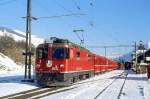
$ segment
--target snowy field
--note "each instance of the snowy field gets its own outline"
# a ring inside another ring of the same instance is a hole
[[[25,83],[20,80],[23,80],[24,76],[22,75],[24,75],[23,70],[19,70],[21,71],[10,71],[3,73],[0,74],[0,97],[5,96],[7,95],[16,93],[32,89],[37,88],[36,84],[29,83]]]
[[[116,70],[114,71],[108,72],[94,77],[87,80],[81,81],[76,83],[72,86],[70,88],[72,87],[72,89],[61,92],[55,93],[56,94],[51,94],[51,92],[47,92],[32,96],[29,98],[39,98],[39,97],[43,99],[118,99],[119,96],[119,99],[150,99],[150,80],[149,82],[145,74],[136,74],[130,71]],[[20,81],[23,79],[23,73],[18,71],[16,72],[17,71],[13,72],[10,72],[1,74],[0,77],[0,96],[6,96],[12,94],[29,90],[38,88],[39,87],[35,84],[37,83],[24,83]],[[125,80],[125,75],[119,75],[123,72],[129,73],[128,74]],[[124,85],[121,91],[121,88],[124,83]]]
[[[64,92],[59,93],[49,96],[41,98],[43,99],[119,99],[150,99],[150,80],[149,82],[145,74],[136,74],[131,71],[125,71],[129,73],[128,74],[126,80],[124,79],[126,78],[119,78],[117,79],[114,77],[112,77],[119,74],[123,71],[115,70],[117,71],[114,71],[101,75],[98,76],[88,80],[86,81],[92,81],[92,80],[95,82],[85,83],[79,86],[75,89]],[[124,82],[124,85],[121,91],[121,88]],[[117,80],[115,82],[114,79],[116,79]],[[97,80],[95,81],[93,80]]]

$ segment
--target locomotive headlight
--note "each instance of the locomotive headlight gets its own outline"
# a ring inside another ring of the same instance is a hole
[[[36,67],[40,67],[40,64],[37,64]]]
[[[64,64],[60,64],[60,67],[64,67]]]
[[[52,61],[48,60],[47,65],[47,67],[51,67],[52,65]]]

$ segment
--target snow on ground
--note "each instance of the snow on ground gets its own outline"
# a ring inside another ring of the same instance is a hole
[[[125,83],[125,85],[123,89],[123,91],[121,95],[121,99],[150,99],[150,95],[148,96],[146,96],[146,94],[150,94],[150,89],[149,85],[150,87],[150,82],[149,82],[147,77],[146,74],[136,74],[132,72],[127,76],[127,79]],[[145,93],[144,91],[145,89]]]
[[[23,77],[24,73],[24,69],[23,67],[18,65],[12,60],[8,57],[1,53],[0,54],[0,96],[2,96],[15,93],[18,92],[27,90],[32,89],[37,87],[34,85],[29,84],[21,82],[22,79],[23,81],[24,75]]]
[[[129,71],[120,70],[115,70],[113,71],[98,75],[89,79],[81,81],[76,83],[72,86],[69,87],[72,88],[72,89],[50,95],[47,95],[51,93],[52,92],[48,92],[37,95],[30,97],[33,98],[42,97],[42,99],[117,99],[118,96],[120,92],[122,86],[124,82],[125,80],[125,82],[123,89],[120,96],[120,99],[150,99],[150,80],[149,82],[145,74],[136,74],[131,71],[130,70],[129,73],[126,79],[126,81],[125,78],[126,77],[120,77],[119,75],[123,72],[127,72]],[[36,86],[36,83],[30,84],[32,83],[24,83],[20,81],[23,79],[23,73],[21,72],[8,72],[10,73],[0,75],[0,96],[3,96],[12,94],[28,90],[38,88],[38,86]]]
[[[28,90],[37,88],[36,84],[34,83],[35,84],[29,83],[25,83],[20,81],[23,80],[24,76],[22,75],[24,75],[22,71],[18,72],[20,71],[16,72],[18,71],[13,72],[15,71],[10,71],[12,72],[8,72],[7,74],[1,74],[0,77],[0,95],[1,97],[4,96],[20,92]]]
[[[116,76],[120,75],[123,71],[121,70],[116,70],[114,71],[113,71],[103,74],[97,76],[84,81],[78,82],[73,86],[78,88],[76,88],[68,91],[67,91],[51,95],[51,96],[44,97],[43,99],[94,99],[95,96],[99,94],[100,90],[101,91],[107,86],[114,80],[113,77]],[[31,97],[33,98],[37,98],[35,97],[43,96],[49,93],[50,92],[42,94],[35,96]]]
[[[79,85],[77,85],[78,87],[74,89],[67,91],[59,93],[44,97],[41,99],[117,99],[117,96],[118,98],[122,86],[125,80],[125,84],[123,89],[121,93],[120,99],[150,99],[150,89],[149,84],[150,86],[150,81],[147,80],[146,74],[136,74],[131,71],[130,70],[126,80],[122,78],[118,79],[112,83],[112,82],[115,78],[112,77],[115,75],[117,75],[118,71],[117,69],[117,71],[113,71],[90,79],[85,81],[93,81],[94,79],[97,81],[93,82],[86,83]],[[105,90],[104,89],[105,87],[109,85],[110,83],[111,85]],[[102,94],[98,95],[101,91],[104,91]]]
[[[10,71],[14,71],[17,70],[15,71],[20,70],[22,69],[22,66],[17,65],[15,62],[8,57],[1,53],[0,54],[0,70],[1,74],[3,71],[4,73]]]
[[[79,97],[81,95],[85,97],[85,93],[87,94],[88,93],[89,97],[93,97],[92,96],[97,94],[100,89],[101,91],[101,88],[104,88],[100,85],[107,86],[110,82],[111,84],[112,79],[107,79],[110,77],[112,77],[116,75],[118,75],[123,71],[114,71],[107,73],[94,77],[90,78],[90,79],[79,82],[78,82],[72,87],[79,87],[76,89],[70,90],[70,92],[65,93],[65,92],[60,94],[63,94],[62,96],[67,96],[65,95],[69,94],[69,98],[70,97],[78,91],[80,92],[76,95]],[[20,81],[22,80],[24,76],[23,77],[24,73],[21,71],[9,71],[8,73],[2,74],[0,76],[0,95],[1,97],[4,96],[20,92],[32,89],[38,88],[39,87],[35,84],[37,83],[30,84],[32,83],[24,83]],[[57,95],[54,95],[55,98],[53,99],[60,99],[56,97],[58,96],[60,97],[61,95],[60,96],[56,94]],[[93,91],[97,90],[97,93],[96,93]],[[89,90],[90,92],[91,93],[92,91],[92,94],[90,94],[89,95]],[[96,87],[96,86],[100,86],[101,87]],[[94,86],[91,86],[92,85]],[[82,91],[79,91],[80,90]],[[53,95],[52,96],[53,98]]]

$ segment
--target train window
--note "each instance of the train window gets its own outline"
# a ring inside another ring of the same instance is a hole
[[[60,59],[69,58],[69,49],[67,48],[53,48],[53,52],[52,55],[53,59]]]
[[[69,48],[65,48],[65,58],[69,58]]]
[[[40,48],[37,52],[37,56],[38,58],[42,58],[42,50]]]
[[[48,54],[48,48],[38,48],[36,53],[38,54],[36,54],[37,58],[41,59],[46,58],[47,58]]]
[[[79,59],[80,59],[80,52],[76,52],[76,58]]]
[[[88,55],[88,60],[92,59],[91,58],[91,55],[89,53]]]

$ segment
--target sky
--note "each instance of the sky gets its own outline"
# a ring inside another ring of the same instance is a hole
[[[149,42],[150,33],[150,0],[32,0],[32,15],[35,17],[41,17],[56,16],[74,13],[79,13],[85,15],[75,16],[69,16],[56,18],[42,19],[34,20],[32,23],[32,34],[36,35],[42,38],[57,37],[69,39],[71,41],[79,44],[80,42],[77,36],[72,30],[83,29],[85,32],[78,32],[78,36],[79,34],[81,38],[83,33],[86,45],[116,45],[125,44],[129,45],[134,44],[135,41],[139,42],[141,39],[145,43]],[[25,31],[25,19],[20,18],[26,16],[26,0],[0,0],[0,26],[2,26],[23,31]],[[134,48],[111,48],[107,49],[110,56],[112,55],[125,53],[129,51]],[[104,49],[98,48],[100,49],[90,48],[90,50],[100,54],[104,54]]]

